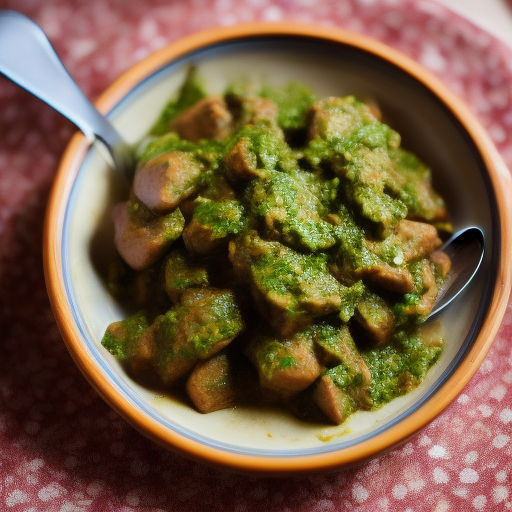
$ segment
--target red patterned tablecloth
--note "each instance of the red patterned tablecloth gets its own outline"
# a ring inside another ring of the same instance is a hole
[[[358,468],[329,475],[287,479],[252,478],[203,467],[164,450],[140,435],[99,398],[73,364],[54,322],[44,285],[41,257],[42,224],[46,200],[61,155],[75,128],[52,110],[4,79],[0,81],[0,510],[19,512],[69,512],[102,511],[145,512],[209,510],[303,512],[325,512],[346,510],[382,512],[512,511],[512,302],[509,306],[499,333],[483,365],[456,401],[411,442]],[[512,54],[501,43],[456,15],[428,0],[110,0],[0,0],[0,7],[19,10],[41,24],[73,77],[92,100],[128,67],[155,50],[180,37],[208,27],[255,20],[294,20],[338,26],[370,35],[405,52],[429,68],[465,100],[489,132],[510,169],[512,165]]]

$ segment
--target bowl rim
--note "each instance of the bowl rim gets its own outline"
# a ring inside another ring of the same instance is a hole
[[[258,37],[290,37],[320,41],[355,48],[378,57],[422,83],[458,121],[468,134],[487,170],[491,186],[496,197],[500,237],[499,262],[492,298],[481,328],[470,349],[455,370],[429,400],[397,424],[369,439],[348,447],[324,453],[281,457],[263,456],[228,452],[216,447],[208,446],[168,429],[153,419],[143,416],[104,379],[95,362],[83,346],[72,319],[72,312],[66,298],[66,290],[62,272],[61,241],[66,203],[62,198],[68,198],[79,168],[89,148],[89,141],[80,132],[74,135],[64,153],[56,174],[46,210],[43,240],[43,262],[46,285],[55,319],[68,350],[80,370],[99,395],[116,411],[143,434],[159,444],[196,461],[241,472],[274,475],[286,475],[329,471],[361,463],[406,441],[438,416],[458,395],[481,365],[496,335],[507,306],[512,277],[507,268],[512,264],[512,245],[509,234],[512,216],[512,181],[509,172],[487,134],[463,102],[429,71],[401,52],[367,36],[337,28],[293,22],[255,22],[226,27],[217,27],[192,34],[176,41],[147,57],[129,69],[100,95],[95,104],[101,112],[108,113],[141,81],[171,62],[190,53],[216,44]]]

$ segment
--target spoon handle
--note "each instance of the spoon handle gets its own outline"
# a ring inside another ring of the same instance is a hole
[[[98,111],[77,86],[62,64],[41,28],[27,17],[17,12],[9,10],[0,10],[0,72],[17,84],[36,96],[72,121],[85,135],[92,142],[97,139],[104,143],[113,159],[115,168],[126,172],[132,163],[129,148],[113,125]]]

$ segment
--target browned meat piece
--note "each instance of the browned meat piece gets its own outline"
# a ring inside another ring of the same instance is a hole
[[[429,259],[433,263],[436,270],[436,274],[442,278],[446,277],[451,268],[451,261],[449,257],[444,251],[436,250],[430,254]]]
[[[229,242],[228,249],[228,256],[236,276],[240,282],[246,282],[250,281],[252,276],[251,267],[253,261],[266,255],[269,250],[268,243],[260,238],[254,231],[249,234],[244,236],[240,236]]]
[[[114,233],[114,239],[117,250],[126,263],[135,270],[141,270],[150,266],[160,259],[173,242],[180,236],[184,226],[184,219],[179,209],[165,215],[159,216],[147,211],[140,214],[139,210],[143,210],[144,206],[137,202],[130,201],[116,205],[113,210]]]
[[[146,317],[143,312],[139,312],[124,320],[111,323],[107,328],[102,340],[102,345],[111,353],[126,363],[128,367],[134,374],[138,374],[150,369],[151,363],[155,348],[152,336],[150,333],[151,329],[148,325]]]
[[[226,246],[231,238],[241,232],[244,224],[244,210],[241,204],[237,201],[213,201],[201,197],[196,201],[196,205],[192,219],[183,231],[183,240],[189,252],[193,254],[204,255],[215,251]]]
[[[321,364],[326,367],[331,368],[338,365],[343,364],[354,373],[361,373],[364,381],[369,385],[370,381],[370,373],[353,340],[347,325],[345,323],[340,327],[334,327],[328,324],[321,324],[313,327],[313,338],[318,350],[318,357]]]
[[[164,315],[157,318],[158,324],[156,338],[157,349],[154,361],[157,372],[165,385],[169,385],[189,371],[199,360],[208,359],[230,343],[236,336],[244,330],[244,324],[233,294],[230,290],[218,290],[211,288],[191,288],[183,292],[180,303]]]
[[[252,244],[247,244],[244,237],[238,237],[228,243],[228,254],[229,260],[233,268],[234,273],[237,279],[241,282],[247,283],[250,279],[251,275],[251,265],[252,257],[249,249]]]
[[[226,99],[235,120],[236,126],[241,128],[247,125],[254,124],[265,123],[272,129],[278,129],[277,119],[278,113],[278,108],[275,102],[267,98],[247,94],[242,96],[234,95],[229,95]]]
[[[310,112],[310,116],[309,131],[308,135],[310,140],[320,138],[328,140],[334,138],[341,138],[345,137],[355,129],[372,122],[377,122],[376,118],[369,107],[365,104],[357,100],[352,95],[344,98],[331,97],[319,101],[312,106]]]
[[[134,374],[139,374],[149,370],[152,368],[152,362],[155,352],[156,347],[155,342],[155,329],[152,325],[147,329],[134,341],[129,359],[128,360],[128,366]]]
[[[342,388],[361,409],[371,406],[371,402],[369,390],[371,382],[371,374],[363,358],[357,348],[350,334],[348,327],[345,323],[339,328],[326,323],[313,327],[313,338],[315,342],[320,363],[328,368],[326,375],[333,379],[338,388]],[[326,389],[320,392],[321,397]],[[329,384],[324,382],[322,386]],[[337,392],[334,396],[340,395]],[[331,389],[328,385],[327,390]]]
[[[234,406],[238,392],[234,382],[233,371],[228,357],[224,354],[220,354],[206,361],[198,363],[187,380],[186,387],[187,394],[197,409],[202,413],[208,413]]]
[[[394,266],[386,262],[383,258],[397,248],[393,246],[393,240],[391,236],[382,242],[369,241],[365,232],[351,220],[348,212],[343,206],[340,210],[340,215],[331,215],[331,221],[343,228],[337,231],[341,242],[338,251],[338,259],[331,262],[330,267],[334,275],[343,283],[349,284],[361,279],[390,290],[402,293],[408,293],[412,291],[414,284],[412,276],[405,266],[402,254],[401,260],[394,263],[399,266]]]
[[[315,356],[313,343],[310,334],[300,333],[291,338],[280,340],[269,337],[262,337],[252,340],[247,349],[247,354],[259,373],[260,383],[262,387],[282,392],[286,394],[294,393],[304,390],[316,380],[320,374],[321,368]]]
[[[209,199],[220,202],[234,200],[236,199],[236,195],[233,189],[223,177],[216,174],[208,178],[208,186],[193,194],[180,202],[179,207],[183,215],[188,223],[191,219],[197,204],[196,200],[200,197],[204,199]]]
[[[338,425],[342,423],[351,415],[354,410],[354,402],[347,392],[340,388],[335,384],[330,376],[324,375],[316,385],[313,391],[313,399],[323,413],[332,421]]]
[[[202,190],[200,195],[204,198],[219,202],[225,201],[236,200],[236,193],[226,180],[226,179],[221,176],[217,174],[214,174],[209,181],[208,187]]]
[[[264,171],[257,169],[257,159],[255,154],[250,149],[250,141],[246,138],[241,138],[236,144],[226,157],[225,162],[228,173],[234,178],[248,179],[261,176]]]
[[[181,201],[193,193],[196,189],[202,169],[198,162],[188,153],[177,151],[171,151],[158,156],[143,164],[136,172],[133,184],[133,190],[136,196],[149,208],[156,211],[165,211],[175,209]]]
[[[313,193],[305,180],[298,176],[289,175],[283,172],[269,171],[263,179],[253,180],[246,191],[247,207],[254,213],[260,224],[266,238],[276,240],[301,251],[307,251],[314,252],[326,249],[335,245],[336,239],[331,225],[322,219],[319,212],[322,208],[319,198]]]
[[[386,252],[386,248],[394,245],[400,247],[402,252],[397,256],[399,260],[396,267],[389,264],[378,257],[373,264],[354,270],[355,276],[369,281],[392,291],[400,293],[409,293],[413,291],[414,285],[414,280],[409,270],[402,265],[407,262],[426,256],[441,244],[436,228],[426,223],[407,220],[401,220],[395,229],[394,233],[382,242],[373,242],[365,241],[365,246],[376,255]]]
[[[167,314],[157,317],[151,327],[155,342],[156,349],[153,361],[154,367],[163,384],[169,386],[192,369],[198,361],[198,358],[190,344],[186,333],[176,325],[180,316],[174,312],[168,312]]]
[[[187,289],[182,295],[181,306],[184,313],[180,327],[194,343],[195,350],[200,359],[207,359],[229,344],[235,337],[244,330],[244,324],[232,290],[219,290],[211,288]]]
[[[207,254],[219,248],[223,244],[223,239],[215,239],[213,236],[213,230],[211,226],[207,224],[202,224],[197,218],[193,218],[183,231],[183,240],[189,252],[198,255]]]
[[[399,148],[389,153],[393,163],[393,169],[389,171],[386,185],[392,193],[404,201],[408,208],[408,214],[407,218],[411,219],[424,220],[430,222],[447,222],[448,214],[444,201],[436,192],[432,187],[431,180],[431,170],[413,154],[401,148]],[[447,223],[447,227],[451,228],[451,224]]]
[[[321,257],[300,254],[276,242],[263,241],[256,234],[237,239],[229,244],[229,257],[236,275],[241,279],[250,283],[252,294],[261,313],[279,334],[284,337],[290,336],[314,322],[314,318],[338,311],[342,303],[342,286],[328,271],[326,260]]]
[[[413,315],[426,316],[431,312],[438,293],[438,290],[434,275],[429,261],[425,260],[422,267],[423,292],[419,303],[406,307],[404,312],[408,315]]]
[[[358,322],[363,328],[372,340],[379,345],[385,342],[393,332],[394,328],[394,319],[392,311],[382,298],[374,294],[368,293],[364,300],[359,303],[355,312],[355,317]]]
[[[373,265],[357,269],[353,272],[357,278],[362,278],[390,290],[401,293],[408,293],[412,291],[414,287],[414,283],[412,275],[406,268],[400,267],[393,267],[381,260]]]
[[[230,134],[232,123],[232,117],[223,98],[219,96],[212,96],[200,100],[177,117],[171,123],[170,130],[177,132],[182,139],[197,142],[202,139],[208,139],[223,140]]]
[[[353,412],[358,409],[369,409],[372,405],[370,393],[371,376],[368,368],[352,342],[344,345],[339,365],[327,370],[313,390],[313,399],[326,416],[339,425]]]
[[[379,147],[372,149],[365,146],[356,147],[352,151],[350,160],[342,159],[333,162],[333,171],[346,179],[345,188],[347,199],[355,207],[362,217],[369,220],[374,231],[378,234],[379,238],[384,239],[393,234],[398,223],[407,216],[408,210],[406,205],[391,196],[386,185],[389,174],[393,169],[388,152],[385,148]]]
[[[409,220],[401,220],[397,227],[393,237],[403,248],[404,254],[404,260],[408,261],[426,256],[442,244],[435,227],[429,224],[421,222],[417,222]]]
[[[243,124],[257,124],[262,122],[266,122],[270,128],[278,129],[277,119],[278,115],[278,105],[270,99],[257,96],[248,96],[243,99],[242,107],[244,112],[243,119]]]
[[[178,302],[181,296],[186,289],[197,287],[204,287],[208,286],[209,282],[208,274],[206,269],[198,264],[193,262],[187,253],[178,249],[171,252],[165,261],[164,270],[164,284],[165,290],[173,302]]]
[[[252,293],[261,312],[279,334],[285,338],[313,323],[315,317],[321,316],[338,311],[341,307],[341,286],[328,271],[325,259],[311,255],[302,255],[276,242],[259,242],[267,248],[265,254],[259,257],[254,257],[251,267]]]

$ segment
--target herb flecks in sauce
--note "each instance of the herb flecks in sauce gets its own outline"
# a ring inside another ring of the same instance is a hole
[[[441,243],[437,229],[451,230],[444,201],[432,188],[430,170],[419,158],[401,147],[400,135],[381,121],[379,109],[352,96],[319,99],[303,84],[293,83],[281,88],[240,83],[229,86],[224,95],[207,96],[195,69],[191,69],[178,96],[169,103],[146,139],[137,147],[138,164],[130,199],[115,209],[116,248],[131,269],[117,262],[112,265],[109,289],[129,295],[142,311],[109,326],[101,343],[135,375],[148,374],[165,386],[182,386],[199,412],[210,412],[248,401],[285,404],[301,419],[341,423],[358,410],[373,410],[417,387],[443,351],[441,334],[425,334],[422,324],[449,269],[449,258],[436,250]]]

